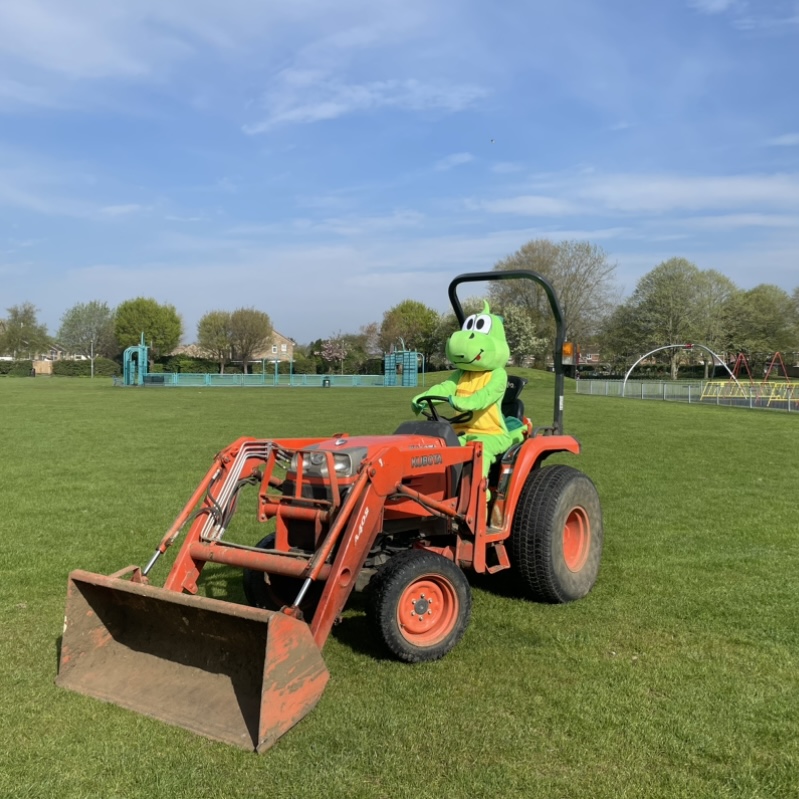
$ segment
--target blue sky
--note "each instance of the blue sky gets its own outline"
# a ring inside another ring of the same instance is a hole
[[[488,269],[532,238],[587,239],[606,249],[625,292],[660,261],[677,255],[722,272],[744,289],[766,281],[792,291],[799,282],[799,2],[776,0],[586,0],[475,2],[471,0],[290,0],[4,0],[0,5],[0,310],[30,299],[53,333],[63,312],[77,302],[100,299],[112,305],[142,294],[175,304],[185,320],[185,341],[194,339],[197,321],[206,310],[254,306],[269,313],[277,329],[301,342],[357,329],[409,296],[444,311],[447,284],[458,272]]]

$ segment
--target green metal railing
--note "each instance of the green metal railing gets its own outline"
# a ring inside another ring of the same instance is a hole
[[[264,373],[256,374],[206,374],[184,373],[149,373],[144,375],[144,385],[154,387],[254,387],[277,386],[318,387],[384,387],[385,376],[381,374],[377,375],[307,374],[277,375]]]

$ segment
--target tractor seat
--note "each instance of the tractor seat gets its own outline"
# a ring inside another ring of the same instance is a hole
[[[520,398],[520,394],[529,380],[515,375],[509,375],[506,389],[501,404],[501,410],[506,419],[511,418],[515,418],[521,421],[524,419],[524,404]]]
[[[521,443],[528,429],[524,414],[524,404],[519,397],[528,380],[514,375],[509,375],[506,390],[501,405],[501,410],[504,417],[506,426],[512,438],[513,444]]]

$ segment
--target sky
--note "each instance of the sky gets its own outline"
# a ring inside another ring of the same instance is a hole
[[[766,281],[792,292],[799,282],[799,0],[502,0],[335,0],[3,0],[0,4],[0,310],[29,300],[54,334],[65,311],[77,303],[100,299],[112,306],[140,295],[175,305],[184,320],[184,342],[195,340],[197,322],[206,311],[253,306],[269,314],[276,329],[301,343],[357,330],[408,297],[446,311],[448,282],[462,272],[487,270],[534,238],[587,240],[603,248],[625,293],[662,260],[684,256],[702,269],[717,269],[745,290]]]

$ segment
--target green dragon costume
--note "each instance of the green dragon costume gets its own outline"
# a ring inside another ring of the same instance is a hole
[[[453,426],[462,444],[471,441],[480,441],[483,445],[483,477],[487,476],[492,463],[509,448],[523,439],[523,429],[515,419],[511,430],[501,410],[501,404],[507,385],[506,365],[510,355],[502,318],[491,313],[486,301],[482,313],[470,315],[464,322],[461,329],[451,335],[445,349],[447,358],[456,368],[448,379],[427,389],[412,400],[412,408],[417,415],[423,406],[417,400],[427,395],[438,395],[447,397],[450,405],[459,412],[472,411],[472,419]]]

